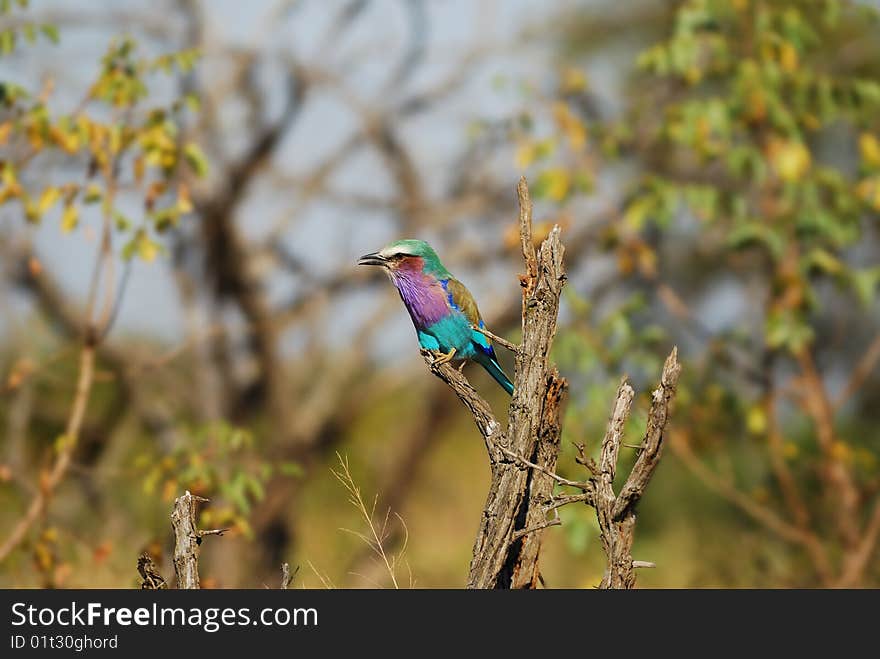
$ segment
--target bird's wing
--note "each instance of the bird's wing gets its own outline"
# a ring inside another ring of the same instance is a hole
[[[451,308],[464,314],[470,324],[481,328],[486,327],[480,315],[476,302],[468,289],[458,280],[451,277],[445,280],[441,280]],[[489,355],[494,357],[494,352],[490,339],[481,333],[473,330],[473,341],[482,348]]]

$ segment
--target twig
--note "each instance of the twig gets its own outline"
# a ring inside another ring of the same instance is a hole
[[[572,495],[564,495],[553,497],[545,507],[546,511],[559,508],[572,503],[584,503],[591,506],[594,505],[595,492],[591,490],[589,491],[585,491],[580,494]],[[592,484],[592,480],[588,482]]]
[[[880,333],[872,341],[868,348],[853,371],[848,382],[840,394],[834,402],[834,407],[835,411],[840,409],[846,402],[862,385],[874,369],[880,359]]]
[[[816,432],[816,439],[823,456],[823,460],[819,470],[820,479],[823,485],[824,495],[837,509],[835,516],[838,534],[842,543],[847,550],[853,550],[859,543],[859,495],[851,468],[836,456],[834,450],[837,440],[834,424],[834,410],[824,382],[818,370],[812,353],[808,347],[804,347],[795,355],[803,376],[803,387],[805,411],[813,420]]]
[[[772,376],[769,377],[770,391],[765,402],[765,415],[768,420],[768,428],[767,433],[770,464],[781,490],[785,503],[798,526],[804,529],[809,528],[810,514],[785,458],[781,433],[775,413],[774,406],[778,394]]]
[[[74,400],[56,460],[46,477],[41,480],[41,487],[34,496],[25,514],[18,522],[0,548],[0,562],[6,559],[9,555],[22,541],[30,528],[45,509],[52,493],[63,478],[71,463],[73,450],[80,432],[92,386],[94,374],[95,348],[94,344],[86,344],[81,351],[79,373]]]
[[[289,563],[285,562],[282,564],[281,589],[288,589],[293,579],[299,571],[300,567],[298,566],[291,574]]]
[[[859,585],[859,581],[868,565],[880,539],[880,499],[878,499],[866,526],[862,537],[856,549],[845,559],[841,575],[838,583],[839,587],[854,587]]]
[[[574,481],[564,478],[544,467],[530,461],[502,446],[498,445],[495,447],[507,457],[522,465],[538,471],[548,476],[559,484],[574,487],[583,490],[591,489],[592,485],[591,481]]]
[[[515,353],[518,349],[517,345],[503,338],[496,335],[485,328],[474,325],[471,325],[472,329],[482,334],[508,350]]]
[[[548,527],[561,525],[562,521],[558,518],[554,518],[529,528],[517,531],[512,535],[511,542],[514,542],[525,536]]]

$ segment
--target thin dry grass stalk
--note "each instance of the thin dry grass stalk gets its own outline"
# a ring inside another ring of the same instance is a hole
[[[414,586],[413,574],[405,557],[408,541],[408,530],[403,517],[389,508],[381,519],[377,519],[376,512],[379,496],[375,496],[371,506],[367,506],[360,489],[352,476],[348,459],[337,452],[340,468],[331,470],[336,479],[343,485],[349,496],[349,502],[358,510],[368,529],[368,534],[346,528],[339,529],[355,536],[365,543],[383,566],[389,577],[394,588],[398,590],[401,586],[396,573],[402,564],[407,570],[410,588]],[[394,553],[386,550],[386,544],[392,535],[393,519],[397,520],[403,532],[403,540],[400,549]],[[365,579],[364,575],[356,575]]]

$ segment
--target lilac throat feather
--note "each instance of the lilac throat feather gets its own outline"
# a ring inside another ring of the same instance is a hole
[[[413,263],[411,267],[402,267],[393,272],[392,279],[417,329],[425,330],[450,314],[450,310],[446,293],[438,280],[422,271],[421,263]],[[407,260],[416,261],[421,261],[420,257]]]

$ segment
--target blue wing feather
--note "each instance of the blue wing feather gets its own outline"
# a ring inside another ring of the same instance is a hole
[[[482,333],[472,329],[470,346],[462,350],[463,356],[473,359],[482,365],[503,388],[510,394],[513,390],[513,385],[500,366],[490,339]],[[462,314],[470,325],[485,329],[485,325],[480,315],[475,300],[465,286],[453,278],[447,278],[439,280],[446,294],[450,308]]]

